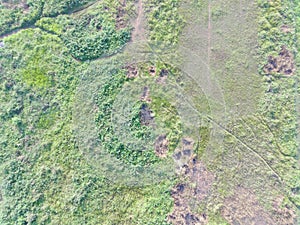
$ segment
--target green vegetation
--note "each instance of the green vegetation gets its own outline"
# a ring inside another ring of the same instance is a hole
[[[168,225],[167,217],[174,208],[174,186],[192,180],[191,186],[197,186],[197,193],[191,193],[191,213],[208,218],[209,224],[229,224],[223,213],[224,205],[230,209],[233,196],[238,195],[241,187],[249,189],[254,203],[248,206],[248,210],[261,206],[273,220],[274,224],[280,224],[279,216],[286,219],[273,208],[277,198],[284,198],[279,208],[294,213],[300,205],[300,172],[299,167],[297,105],[299,100],[298,71],[288,75],[274,71],[267,73],[265,69],[269,56],[278,57],[283,45],[294,57],[294,65],[300,64],[299,53],[300,2],[284,0],[257,0],[257,5],[252,5],[246,0],[238,1],[210,1],[196,0],[189,3],[178,0],[155,0],[143,1],[150,44],[176,47],[182,45],[191,49],[193,54],[180,55],[179,51],[169,48],[166,54],[176,55],[172,62],[163,62],[165,54],[149,59],[138,54],[150,49],[137,49],[137,55],[121,51],[129,41],[132,29],[130,23],[135,1],[104,0],[100,1],[85,0],[11,1],[1,0],[0,8],[0,48],[0,225],[17,224],[75,224],[150,224]],[[160,179],[152,183],[143,184],[143,180],[129,185],[116,177],[99,170],[102,155],[108,155],[134,174],[143,173],[146,169],[158,166]],[[183,149],[182,138],[193,139],[194,146],[172,170],[183,169],[189,154],[199,156],[193,163],[203,163],[204,174],[196,170],[194,177],[176,176],[164,177],[162,165],[173,166],[173,153]],[[156,150],[156,142],[159,136],[165,136],[169,144],[165,157],[160,157]],[[136,77],[128,77],[128,64],[138,70]],[[210,187],[205,177],[210,172],[212,178]],[[251,52],[257,43],[259,47],[257,52]],[[218,99],[218,87],[224,99]],[[83,133],[91,125],[94,131]],[[130,46],[141,48],[133,41]],[[247,14],[247,10],[260,10],[255,12]],[[82,144],[79,136],[87,139]],[[194,29],[200,32],[194,37]],[[239,209],[239,205],[234,205],[232,209]],[[79,114],[79,110],[90,115]],[[258,72],[254,60],[258,62]],[[77,121],[78,115],[84,117]]]
[[[69,13],[73,11],[77,11],[83,8],[84,8],[85,5],[88,5],[95,2],[94,0],[68,0],[64,1],[54,0],[48,0],[43,3],[43,16],[50,16],[52,17],[61,14]]]
[[[0,35],[8,33],[17,28],[27,27],[35,25],[43,29],[59,36],[65,44],[74,58],[84,61],[97,58],[115,53],[129,41],[130,37],[130,27],[125,27],[119,28],[116,19],[117,14],[119,13],[117,9],[121,7],[121,3],[117,1],[104,1],[100,3],[88,4],[86,7],[91,9],[86,10],[85,7],[79,8],[90,1],[86,0],[84,1],[49,1],[45,2],[41,1],[24,3],[11,3],[3,4],[0,15],[4,17],[0,21],[4,23],[1,26]],[[78,16],[71,16],[67,13],[76,9],[79,11],[83,11],[83,13],[78,13]],[[21,10],[25,7],[29,11],[28,15]],[[124,24],[128,18],[124,18]]]
[[[47,196],[46,192],[58,190],[64,177],[68,174],[70,166],[67,162],[64,153],[78,157],[78,153],[72,145],[72,139],[69,124],[72,115],[68,112],[75,85],[75,64],[71,57],[66,55],[67,50],[56,36],[45,33],[38,29],[29,29],[5,39],[5,48],[1,48],[1,65],[2,71],[1,83],[5,84],[1,88],[1,131],[1,180],[3,184],[1,188],[2,201],[1,206],[1,224],[42,224],[51,221],[42,206],[46,207],[52,196]]]
[[[150,32],[150,40],[151,40],[159,44],[173,45],[178,43],[178,39],[184,25],[184,18],[180,14],[178,9],[180,2],[179,0],[165,0],[161,1],[157,0],[151,0],[146,2],[146,8],[148,12],[147,16],[148,18],[148,24]]]
[[[103,5],[96,6],[75,16],[61,15],[54,17],[45,17],[37,21],[35,25],[40,28],[32,28],[21,31],[4,39],[5,48],[0,48],[1,87],[0,91],[1,101],[0,119],[1,123],[0,153],[1,171],[1,205],[0,224],[122,224],[126,223],[143,224],[166,224],[165,219],[171,208],[172,202],[168,190],[173,186],[172,182],[161,183],[143,188],[129,189],[110,182],[97,171],[78,147],[76,137],[72,127],[73,122],[73,103],[76,90],[81,76],[91,70],[90,76],[94,76],[95,71],[91,68],[89,63],[78,63],[70,56],[84,60],[100,57],[104,54],[111,54],[123,45],[129,39],[129,28],[117,28],[113,10],[99,15]],[[106,88],[99,90],[98,108],[104,113],[98,116],[107,116],[107,121],[96,122],[99,126],[111,122],[108,115],[113,99],[127,81],[124,69],[114,67],[112,71],[103,71],[112,74],[111,78],[106,81]],[[119,155],[125,161],[133,164],[138,163],[150,163],[158,160],[151,145],[148,152],[139,153],[129,152],[125,154],[116,151],[123,143],[117,142],[105,142],[105,149],[115,155]],[[141,103],[137,100],[135,109],[132,113],[131,127],[133,136],[139,139],[148,132],[149,128],[145,126],[141,126],[138,115]],[[111,45],[98,51],[84,47],[84,41],[88,41],[89,35],[112,40]],[[112,131],[104,132],[100,129],[99,138],[104,136],[114,138]],[[82,44],[81,49],[85,54],[74,51],[75,42]],[[98,33],[99,26],[103,27]],[[87,23],[91,26],[82,26]]]
[[[169,142],[169,152],[172,153],[177,146],[180,139],[182,135],[181,127],[182,125],[176,107],[175,107],[169,102],[165,99],[163,99],[159,97],[154,97],[153,96],[151,104],[150,102],[150,107],[154,112],[156,116],[156,122],[159,126],[163,126],[162,128],[165,132],[167,134],[166,136]]]
[[[112,117],[113,109],[115,112],[119,108],[113,104],[124,104],[115,99],[121,96],[128,95],[127,98],[130,99],[130,93],[125,92],[120,93],[123,86],[128,84],[131,90],[131,83],[137,83],[141,82],[145,86],[148,82],[150,89],[158,88],[154,78],[149,78],[149,74],[145,74],[140,78],[136,78],[132,80],[125,77],[125,70],[113,68],[112,70],[102,71],[102,73],[109,74],[113,74],[103,85],[96,99],[99,110],[96,120],[97,125],[99,130],[100,140],[103,144],[103,147],[109,152],[125,162],[135,165],[143,165],[152,164],[158,161],[160,159],[155,155],[154,146],[154,142],[158,135],[165,133],[169,142],[169,149],[170,153],[173,152],[178,143],[180,136],[181,128],[180,119],[177,114],[176,108],[164,99],[160,97],[150,94],[151,102],[147,103],[139,100],[139,96],[132,102],[128,103],[130,106],[130,114],[125,124],[123,124],[124,128],[119,132],[126,133],[127,140],[125,144],[121,142],[125,140],[120,140],[114,128],[117,118]],[[141,119],[141,112],[143,107],[148,107],[154,114],[153,126],[143,125]],[[137,84],[134,88],[141,88]],[[130,129],[126,129],[127,125]],[[142,96],[142,90],[140,94]],[[121,114],[123,112],[117,112]]]
[[[35,24],[42,29],[58,35],[64,42],[73,57],[82,61],[94,59],[98,58],[102,56],[107,56],[117,52],[121,48],[130,40],[130,30],[128,26],[123,28],[118,28],[118,25],[116,21],[117,9],[122,5],[118,2],[105,2],[105,1],[100,4],[95,4],[89,7],[89,10],[74,16],[66,15],[61,15],[55,18],[44,17]],[[104,10],[109,8],[112,10]]]
[[[13,46],[17,54],[18,54],[19,60],[17,63],[17,68],[20,75],[19,78],[23,80],[27,85],[35,87],[42,88],[50,87],[56,79],[59,79],[60,75],[64,69],[68,69],[68,62],[65,62],[63,58],[58,54],[65,54],[66,50],[62,48],[60,39],[55,36],[44,33],[38,29],[28,29],[6,39],[5,44],[8,46]],[[32,39],[32,35],[33,36],[39,37],[35,39]],[[51,47],[49,50],[49,45]]]
[[[268,56],[277,56],[282,46],[284,46],[295,55],[295,59],[294,64],[297,64],[299,60],[298,51],[296,32],[297,26],[297,21],[296,15],[293,11],[299,4],[288,1],[259,1],[259,5],[261,10],[260,14],[259,25],[260,63],[260,72],[265,78],[265,88],[266,92],[264,101],[262,102],[261,113],[264,119],[268,129],[273,135],[282,156],[277,156],[278,159],[284,156],[284,163],[277,164],[279,172],[282,176],[288,187],[290,200],[298,207],[300,206],[300,193],[299,191],[300,185],[299,181],[300,171],[292,168],[297,168],[297,147],[299,143],[296,142],[297,138],[297,114],[296,107],[298,92],[296,84],[298,80],[299,72],[288,77],[284,77],[285,74],[278,74],[274,73],[268,74],[263,70],[263,66],[267,63]],[[287,30],[283,30],[285,26]]]
[[[143,224],[165,224],[166,215],[170,210],[172,203],[168,190],[173,186],[172,182],[161,183],[143,188],[130,189],[122,187],[109,181],[95,170],[85,155],[79,150],[75,136],[72,129],[73,120],[72,111],[75,91],[82,73],[88,74],[89,64],[80,64],[73,60],[64,44],[56,35],[50,34],[38,29],[29,29],[5,39],[5,48],[0,48],[1,58],[1,98],[1,140],[1,207],[0,224],[122,224],[126,223]],[[113,99],[126,80],[124,70],[114,67],[112,71],[103,71],[112,74],[111,78],[106,81],[105,88],[99,90],[99,108],[104,112],[103,116],[108,113]],[[147,161],[155,157],[152,148],[151,157],[145,154],[136,158],[129,158],[134,154],[121,155],[125,159],[133,162]],[[140,105],[138,103],[132,115],[132,127],[139,127],[143,133],[146,127],[142,128],[136,116]],[[35,66],[46,73],[41,77],[30,66]],[[108,151],[115,150],[107,146]],[[106,137],[113,133],[107,132]],[[136,129],[132,129],[138,135]]]
[[[22,1],[16,0],[18,1],[11,1],[1,0],[0,9],[0,35],[2,35],[10,32],[18,28],[25,27],[27,27],[31,25],[41,17],[44,3],[42,1],[38,1],[32,0],[25,3]]]
[[[18,28],[32,26],[36,21],[45,16],[56,16],[60,14],[68,13],[76,9],[80,9],[80,7],[85,5],[92,0],[75,0],[61,1],[53,0],[47,1],[33,0],[23,1],[19,0],[9,1],[5,0],[1,0],[0,5],[0,35],[2,35]]]
[[[155,155],[153,150],[150,145],[148,149],[141,151],[137,145],[129,146],[123,143],[118,140],[118,136],[114,135],[115,132],[113,128],[113,124],[111,124],[116,122],[111,119],[112,109],[114,102],[122,87],[125,81],[125,72],[123,71],[114,69],[113,75],[104,85],[97,98],[97,102],[99,109],[99,113],[96,119],[100,134],[100,140],[103,144],[105,149],[118,158],[123,160],[128,163],[134,164],[138,164],[143,165],[155,162],[158,159]],[[131,120],[128,125],[130,127],[130,131],[133,132],[132,137],[145,137],[150,135],[149,128],[140,124],[139,112],[140,112],[141,103],[135,105],[132,109]],[[127,134],[129,139],[131,134]],[[107,73],[111,73],[110,71],[106,71]]]

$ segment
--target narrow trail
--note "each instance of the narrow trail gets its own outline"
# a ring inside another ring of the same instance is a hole
[[[142,0],[139,0],[137,4],[138,14],[137,12],[137,17],[134,22],[133,25],[134,28],[132,34],[132,41],[135,42],[137,40],[145,40],[145,30],[142,24],[143,19],[144,17],[143,4]]]
[[[273,172],[280,181],[282,183],[283,183],[283,179],[272,167],[258,152],[243,141],[229,130],[225,127],[213,119],[212,117],[208,116],[207,117],[208,119],[221,128],[221,129],[234,138],[255,155],[266,165],[269,170]]]
[[[88,8],[93,6],[99,2],[99,0],[95,1],[93,1],[86,4],[87,5],[81,5],[83,6],[76,7],[72,9],[71,9],[64,14],[66,14],[70,15],[80,13],[85,10],[88,9]]]
[[[208,27],[207,36],[208,34],[207,41],[208,44],[207,49],[207,56],[208,66],[210,66],[210,62],[211,46],[211,28],[212,30],[211,23],[211,3],[209,0],[208,7]]]
[[[16,28],[8,32],[1,35],[0,36],[0,40],[5,38],[6,37],[10,36],[19,32],[20,31],[32,28],[36,28],[36,26],[32,24],[30,25],[19,28]]]

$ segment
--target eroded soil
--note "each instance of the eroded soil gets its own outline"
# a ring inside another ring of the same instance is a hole
[[[200,161],[193,152],[194,141],[190,138],[183,138],[182,141],[182,149],[174,154],[174,160],[179,164],[178,174],[183,181],[175,186],[171,191],[171,195],[174,200],[174,208],[172,213],[168,215],[168,221],[173,224],[191,225],[202,224],[207,224],[208,220],[208,216],[205,212],[199,213],[195,211],[198,205],[207,198],[210,192],[212,184],[215,178],[213,173],[209,172],[203,162]]]
[[[147,104],[142,104],[142,106],[140,112],[140,120],[141,124],[145,126],[149,126],[154,125],[154,116],[152,111]]]
[[[163,134],[158,136],[155,142],[155,154],[159,157],[163,158],[167,156],[169,142],[167,138],[166,134]]]
[[[297,223],[296,221],[296,217],[294,209],[292,209],[292,207],[283,203],[284,198],[281,196],[279,196],[274,202],[272,212],[275,223],[276,224],[293,225]]]
[[[251,192],[252,191],[242,187],[236,189],[234,196],[229,197],[225,200],[224,205],[222,209],[222,214],[225,219],[231,224],[239,225],[246,224],[254,224],[261,225],[270,224],[274,224],[274,222],[270,216],[263,208],[259,203],[255,195]]]
[[[125,8],[123,6],[119,6],[121,7],[118,7],[117,11],[116,20],[116,27],[117,29],[121,29],[127,27],[127,24],[125,20],[126,12]]]
[[[156,67],[154,66],[150,66],[148,69],[148,71],[151,76],[155,76],[156,74]]]
[[[268,63],[264,66],[264,70],[267,74],[274,73],[278,73],[286,75],[293,75],[295,71],[294,56],[285,46],[282,46],[279,54],[277,57],[269,56],[268,59]]]
[[[166,69],[162,69],[159,74],[158,78],[156,80],[157,83],[161,84],[165,84],[167,78],[169,74],[169,71]]]
[[[126,66],[125,67],[126,71],[127,69],[126,76],[126,77],[130,79],[130,78],[134,78],[138,77],[139,73],[138,72],[138,68],[136,64],[130,64]]]
[[[268,213],[264,208],[259,202],[255,194],[249,189],[242,187],[237,187],[234,194],[226,199],[222,208],[222,215],[230,224],[237,225],[249,224],[250,225],[264,225],[268,224],[277,225],[291,225],[295,224],[295,213],[291,208],[286,205],[282,206],[282,202],[283,198],[278,198],[275,202],[274,200],[273,209]]]
[[[150,103],[151,101],[150,95],[150,91],[149,87],[145,86],[143,89],[142,96],[141,95],[141,100],[147,103]]]
[[[145,34],[145,30],[143,25],[144,13],[143,4],[142,0],[138,0],[137,5],[136,3],[137,11],[137,16],[134,22],[133,21],[133,25],[132,40],[133,42],[137,40],[144,40],[146,39]]]

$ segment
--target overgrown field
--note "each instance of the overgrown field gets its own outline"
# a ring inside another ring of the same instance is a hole
[[[184,224],[299,224],[300,193],[299,144],[299,89],[298,82],[299,50],[300,2],[284,0],[239,0],[213,1],[159,0],[47,1],[12,1],[0,0],[0,201],[0,224],[142,224],[157,225]],[[144,39],[137,41],[132,37],[134,29],[139,33]],[[143,24],[140,15],[146,19]]]

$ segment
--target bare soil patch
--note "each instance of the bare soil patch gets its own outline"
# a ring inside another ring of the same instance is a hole
[[[168,215],[168,221],[173,224],[191,225],[202,224],[207,224],[208,220],[208,217],[205,212],[199,213],[194,212],[195,208],[200,202],[205,200],[208,196],[210,192],[212,183],[215,179],[213,173],[209,172],[203,162],[197,159],[197,158],[193,152],[193,147],[194,143],[193,139],[189,138],[183,138],[182,141],[182,150],[174,154],[174,159],[181,162],[186,159],[188,160],[181,165],[181,169],[178,175],[183,178],[184,182],[178,184],[172,189],[171,194],[174,200],[174,208],[172,213]]]
[[[168,76],[169,72],[167,69],[162,69],[159,74],[159,77],[156,79],[157,83],[161,84],[165,84],[166,80]]]
[[[116,21],[116,28],[119,29],[125,28],[127,25],[125,19],[126,11],[124,7],[120,6],[120,8],[119,6],[117,10]]]
[[[140,112],[140,121],[142,125],[149,126],[154,125],[154,116],[152,110],[150,110],[149,106],[146,104],[142,104],[142,106]]]
[[[148,70],[148,71],[151,76],[155,76],[156,74],[156,67],[154,66],[150,66]]]
[[[161,134],[163,135],[159,135],[155,142],[155,153],[157,156],[162,158],[167,156],[169,142],[166,136],[166,134]]]
[[[138,68],[136,64],[130,64],[126,66],[125,67],[125,68],[127,71],[126,77],[129,78],[134,78],[138,77],[139,73],[138,72]]]
[[[172,213],[168,215],[168,222],[172,223],[173,224],[190,225],[201,224],[206,224],[207,222],[207,217],[205,214],[199,215],[197,215],[191,211],[190,202],[190,200],[191,188],[184,183],[179,183],[181,184],[178,184],[172,189],[171,194],[174,200],[174,208]]]
[[[284,33],[290,33],[294,31],[294,29],[287,25],[282,25],[281,27],[281,31]]]
[[[292,208],[292,207],[285,204],[284,206],[283,201],[284,197],[280,196],[274,201],[273,205],[273,209],[272,213],[274,216],[275,225],[276,224],[292,225],[296,224],[296,216],[295,212]]]
[[[269,213],[260,205],[257,199],[255,194],[250,190],[243,187],[238,187],[235,191],[233,196],[229,197],[225,200],[224,205],[221,211],[223,216],[230,224],[237,225],[251,224],[256,225],[276,224]]]
[[[150,90],[146,85],[143,89],[143,92],[141,98],[142,101],[149,103],[151,102],[150,94]]]
[[[294,55],[284,46],[282,46],[281,50],[278,56],[277,57],[269,56],[268,59],[268,63],[264,66],[264,70],[267,74],[274,73],[280,73],[286,75],[293,75],[293,74],[295,71],[294,59]]]

